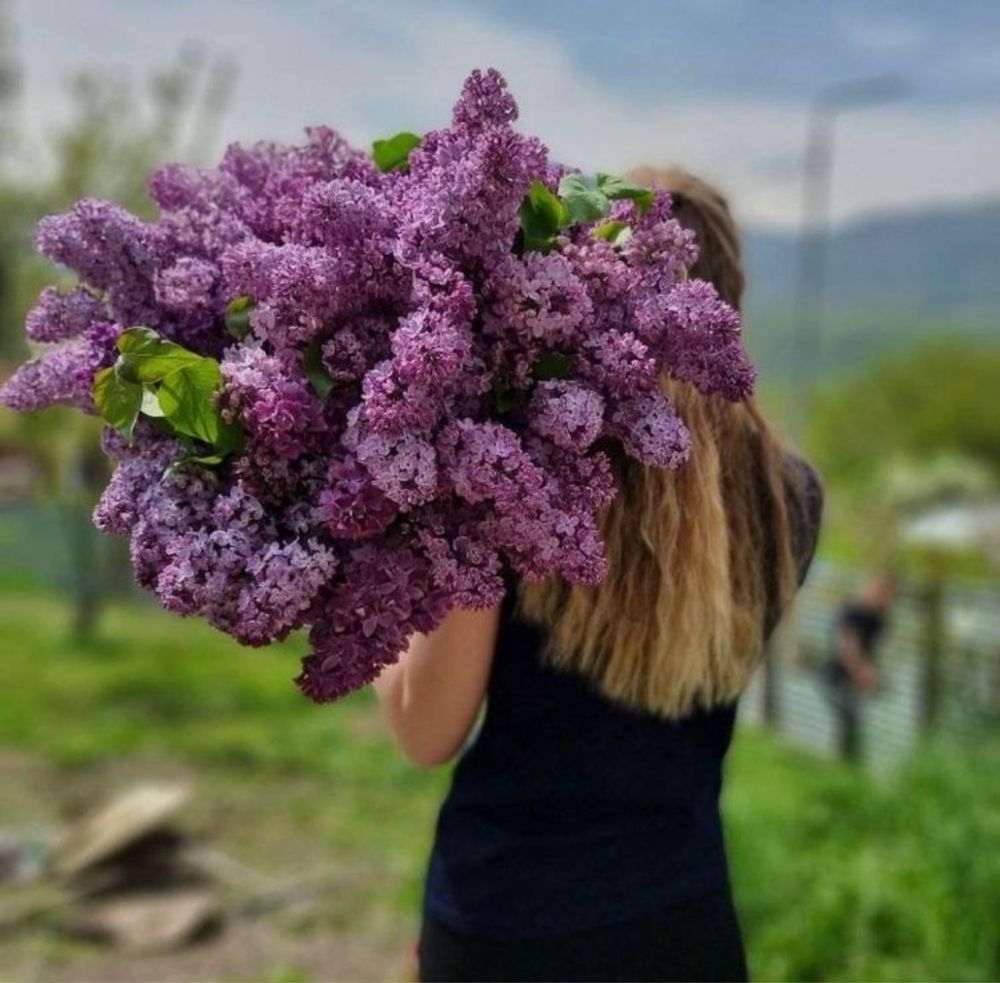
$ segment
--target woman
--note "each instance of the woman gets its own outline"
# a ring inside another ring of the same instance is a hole
[[[596,589],[558,582],[512,583],[502,607],[483,611],[454,610],[432,635],[415,637],[406,655],[375,682],[390,725],[406,754],[425,767],[447,761],[462,747],[485,700],[487,708],[481,729],[455,768],[451,790],[441,810],[427,881],[419,963],[423,980],[727,980],[747,977],[742,941],[730,894],[718,804],[723,762],[733,729],[736,701],[763,655],[765,641],[801,583],[815,547],[820,511],[819,485],[807,465],[784,452],[753,402],[737,405],[667,380],[663,382],[694,436],[691,459],[675,472],[648,468],[621,454],[613,455],[621,494],[602,518],[611,571]],[[691,274],[711,280],[729,303],[739,307],[743,288],[737,234],[725,201],[712,187],[681,171],[632,175],[674,193],[677,218],[696,233],[702,253]]]

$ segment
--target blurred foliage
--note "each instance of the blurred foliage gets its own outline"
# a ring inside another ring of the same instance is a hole
[[[168,159],[198,162],[209,151],[231,91],[233,71],[228,62],[210,63],[200,51],[182,51],[171,65],[152,71],[142,89],[132,89],[127,78],[97,68],[80,71],[69,83],[69,113],[67,121],[53,133],[45,149],[46,165],[38,178],[18,180],[10,175],[0,189],[0,202],[7,239],[0,241],[0,268],[12,289],[0,295],[0,352],[8,357],[24,355],[23,316],[42,286],[67,277],[33,251],[31,239],[34,225],[42,215],[67,209],[81,196],[98,196],[117,201],[139,214],[150,215],[153,208],[144,188],[149,172]]]
[[[404,926],[416,908],[434,814],[448,778],[444,769],[424,773],[406,765],[388,738],[369,690],[330,706],[313,706],[289,682],[304,648],[300,639],[266,649],[245,649],[205,625],[148,609],[112,607],[101,643],[75,647],[64,643],[68,606],[51,595],[9,586],[0,602],[0,621],[5,627],[5,685],[18,695],[0,718],[0,744],[76,770],[121,759],[164,760],[195,767],[204,774],[203,795],[240,795],[252,810],[255,830],[293,809],[298,836],[314,836],[340,864],[359,872],[346,927],[361,945],[387,917]],[[784,747],[765,734],[740,730],[730,759],[724,808],[735,890],[755,978],[781,980],[1000,979],[1000,787],[1000,735],[972,746],[928,746],[903,771],[882,779]],[[265,788],[286,790],[277,796],[259,797]]]
[[[851,489],[868,491],[881,480],[894,453],[924,460],[945,454],[959,455],[988,467],[996,475],[1000,475],[1000,345],[951,339],[927,342],[909,351],[880,358],[849,377],[825,384],[815,396],[807,442],[827,480]]]
[[[888,502],[901,510],[910,511],[944,502],[981,500],[990,497],[997,489],[997,473],[984,461],[945,451],[927,459],[899,456],[891,459],[885,471],[885,494]]]
[[[10,34],[7,28],[7,0],[0,0],[0,146],[7,147],[16,136],[12,116],[12,108],[20,90],[21,76],[21,69],[12,47]]]
[[[112,199],[139,213],[150,214],[152,207],[145,190],[147,174],[166,160],[198,161],[205,156],[229,97],[234,72],[228,62],[209,64],[202,53],[192,48],[182,52],[171,66],[151,72],[144,89],[137,94],[124,78],[91,69],[79,72],[70,85],[72,111],[69,124],[54,136],[53,147],[55,166],[49,193],[56,208],[66,208],[81,196],[90,195]]]
[[[149,173],[165,160],[199,161],[210,150],[235,77],[229,62],[212,62],[195,49],[181,52],[171,65],[151,71],[143,88],[132,88],[127,78],[100,68],[81,71],[70,82],[68,119],[52,134],[42,153],[43,167],[26,167],[24,141],[12,139],[0,143],[0,358],[17,361],[29,354],[23,331],[24,314],[47,283],[70,284],[73,278],[33,251],[32,234],[37,220],[44,214],[66,210],[81,196],[113,198],[138,214],[150,214],[153,208],[144,188]],[[74,631],[82,638],[92,631],[106,586],[95,573],[99,548],[86,517],[107,477],[107,463],[98,449],[99,421],[59,407],[21,416],[0,408],[0,450],[31,461],[37,474],[35,492],[55,496],[78,516],[70,523],[68,561],[75,572],[70,581],[78,603]],[[4,112],[16,101],[17,86],[4,80],[18,78],[15,56],[0,44],[0,122],[10,116]],[[0,42],[4,35],[0,6]]]
[[[882,781],[838,763],[828,763],[760,741],[740,738],[730,762],[725,811],[735,890],[749,944],[752,975],[774,980],[886,980],[915,979],[992,980],[1000,978],[1000,788],[994,779],[1000,767],[1000,734],[971,746],[928,746],[917,751],[908,767]]]
[[[60,764],[78,764],[104,756],[156,751],[204,762],[249,766],[282,774],[308,773],[327,778],[341,774],[351,759],[354,767],[369,766],[369,776],[387,771],[402,779],[414,772],[396,760],[390,745],[344,739],[373,704],[371,692],[365,690],[331,707],[318,706],[303,698],[291,681],[306,650],[304,637],[258,649],[243,647],[200,620],[181,619],[150,606],[112,606],[100,638],[84,645],[65,644],[67,606],[60,599],[8,582],[0,598],[0,623],[10,644],[3,657],[7,683],[19,695],[0,717],[0,745],[27,747]]]
[[[902,297],[895,307],[876,304],[866,307],[850,306],[836,295],[832,295],[822,317],[822,337],[815,357],[818,374],[828,379],[842,378],[880,358],[911,348],[915,345],[937,340],[944,344],[969,342],[987,344],[996,340],[997,326],[995,317],[985,310],[976,312],[919,307],[919,301]],[[758,305],[751,301],[744,315],[745,337],[748,350],[758,366],[764,384],[787,385],[798,378],[799,368],[794,360],[795,334],[799,326],[798,316],[791,303]]]

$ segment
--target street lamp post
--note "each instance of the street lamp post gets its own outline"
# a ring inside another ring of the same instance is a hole
[[[792,341],[792,422],[799,439],[803,436],[808,410],[808,395],[822,358],[823,332],[823,305],[826,280],[834,149],[835,121],[840,113],[881,103],[896,98],[905,91],[904,81],[895,76],[880,76],[873,78],[832,86],[822,91],[814,101],[810,112],[803,163],[802,182],[802,210],[794,325]]]
[[[835,121],[841,112],[880,103],[898,97],[905,89],[904,81],[894,76],[882,76],[830,87],[820,92],[810,110],[802,171],[802,212],[791,355],[791,427],[799,443],[804,438],[810,388],[816,377],[821,360],[823,339],[822,322],[827,263],[834,150]],[[763,664],[763,712],[765,720],[773,726],[778,724],[780,716],[777,660],[773,651]],[[797,636],[793,628],[787,637],[793,639]]]

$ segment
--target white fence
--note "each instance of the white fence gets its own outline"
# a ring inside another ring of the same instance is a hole
[[[949,580],[937,594],[923,586],[906,585],[892,612],[890,627],[880,647],[879,663],[885,687],[877,695],[863,698],[861,716],[863,759],[878,771],[890,768],[901,760],[926,730],[936,728],[964,733],[1000,722],[1000,584],[983,584]],[[863,572],[827,563],[817,563],[800,595],[794,617],[773,649],[769,681],[759,672],[740,705],[743,722],[770,723],[794,743],[831,755],[837,753],[837,722],[830,705],[821,670],[829,655],[834,624],[840,607],[863,580]],[[770,713],[767,705],[766,688],[771,683]]]

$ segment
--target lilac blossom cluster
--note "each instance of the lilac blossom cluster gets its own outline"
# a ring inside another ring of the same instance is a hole
[[[498,72],[470,75],[447,128],[426,134],[402,166],[383,171],[328,128],[311,129],[305,146],[231,146],[215,169],[164,166],[149,182],[160,216],[148,223],[107,202],[82,200],[68,214],[42,220],[36,241],[42,253],[77,272],[80,284],[68,292],[46,289],[27,319],[28,336],[53,346],[18,370],[2,391],[6,404],[24,411],[63,401],[91,411],[94,372],[115,362],[116,335],[137,324],[220,363],[222,383],[216,399],[224,419],[242,426],[243,445],[215,465],[181,464],[178,441],[142,416],[129,441],[108,429],[104,447],[116,467],[94,515],[98,528],[129,536],[135,575],[171,611],[202,616],[246,645],[262,645],[305,627],[312,643],[297,682],[312,699],[327,701],[366,683],[398,656],[413,631],[430,631],[452,606],[495,606],[513,575],[597,584],[607,572],[597,515],[616,495],[608,451],[615,446],[653,467],[678,467],[690,450],[689,434],[661,387],[665,375],[734,401],[750,393],[754,376],[741,344],[738,318],[708,284],[686,278],[697,251],[692,236],[671,217],[669,196],[656,192],[647,203],[616,200],[609,216],[631,233],[612,241],[587,220],[565,225],[548,250],[524,249],[518,212],[534,181],[555,192],[567,170],[550,162],[543,144],[514,130],[516,106]],[[245,334],[228,331],[226,310],[233,298],[244,298],[249,314]]]

